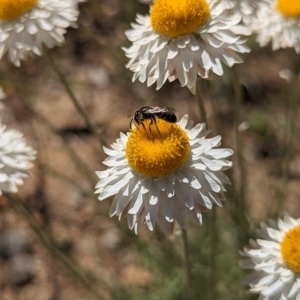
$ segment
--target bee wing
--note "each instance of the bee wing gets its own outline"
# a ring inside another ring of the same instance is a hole
[[[159,107],[157,106],[155,107],[150,107],[147,109],[147,113],[154,114],[164,112],[164,108],[163,107]]]
[[[167,107],[163,107],[155,106],[157,107],[152,107],[147,109],[147,113],[153,114],[160,113],[173,113],[178,112],[175,109]]]

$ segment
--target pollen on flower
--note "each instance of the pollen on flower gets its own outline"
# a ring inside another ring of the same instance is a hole
[[[145,129],[141,124],[135,128],[131,130],[126,146],[126,157],[131,168],[142,174],[152,177],[160,177],[173,172],[182,167],[189,155],[190,151],[190,147],[189,138],[184,130],[176,124],[170,123],[160,119],[156,119],[157,129],[155,124],[150,125],[150,120],[145,120],[144,123]]]
[[[204,24],[208,20],[210,13],[209,5],[206,0],[155,0],[152,8],[150,14],[151,22],[153,29],[163,35],[169,36],[173,38],[186,34],[191,33],[198,27]]]
[[[0,3],[0,20],[5,21],[10,21],[29,11],[36,6],[38,0],[1,0]]]
[[[277,10],[282,14],[287,17],[300,17],[300,1],[290,0],[277,0],[276,7]]]
[[[288,231],[285,235],[282,241],[280,246],[281,248],[281,252],[283,260],[288,267],[296,273],[300,274],[300,242],[299,244],[300,236],[300,225]]]

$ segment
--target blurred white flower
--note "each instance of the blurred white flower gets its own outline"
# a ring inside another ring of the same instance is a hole
[[[289,82],[290,82],[293,77],[293,73],[289,70],[287,69],[283,69],[279,71],[279,77]]]
[[[4,100],[7,96],[2,87],[0,85],[0,100]]]
[[[263,4],[258,11],[257,19],[253,25],[254,30],[257,34],[257,40],[262,47],[271,43],[273,51],[283,48],[294,48],[297,53],[300,53],[300,1],[290,0],[261,0]]]
[[[27,177],[31,174],[27,170],[33,166],[31,161],[35,159],[36,151],[27,145],[22,133],[12,129],[6,129],[6,126],[0,124],[0,196],[4,192],[12,193],[16,193],[18,190],[17,186],[23,184],[23,178]]]
[[[245,121],[243,122],[240,124],[239,123],[238,129],[240,132],[244,132],[250,128],[250,126],[249,122]]]
[[[247,25],[252,26],[252,22],[256,19],[257,11],[258,8],[262,1],[263,0],[221,0],[231,12],[240,16],[242,22]]]
[[[49,48],[60,45],[64,42],[64,35],[68,26],[76,26],[76,22],[79,14],[78,7],[78,0],[0,0],[0,60],[7,52],[9,60],[15,65],[20,66],[20,60],[26,60],[30,54],[42,55],[43,45]]]
[[[186,86],[195,94],[197,76],[207,78],[210,71],[218,75],[223,75],[222,62],[230,67],[237,63],[244,62],[236,53],[242,53],[249,52],[249,48],[245,44],[245,39],[240,35],[249,35],[252,31],[240,23],[240,16],[236,14],[230,14],[224,3],[217,0],[192,0],[188,1],[176,0],[156,0],[150,10],[150,15],[143,16],[137,15],[137,24],[132,24],[133,28],[125,33],[133,45],[129,48],[124,48],[126,56],[130,59],[126,67],[134,72],[133,81],[137,79],[142,82],[147,82],[148,87],[156,82],[156,86],[159,90],[168,78],[169,82],[178,79],[182,86]]]
[[[109,197],[114,196],[110,211],[110,216],[118,215],[120,219],[127,217],[129,229],[133,228],[137,234],[145,221],[149,230],[153,230],[157,221],[165,232],[169,234],[173,232],[176,220],[183,229],[187,227],[188,218],[201,225],[202,220],[201,212],[212,208],[213,203],[221,206],[221,200],[225,200],[223,183],[230,183],[222,171],[231,167],[232,163],[225,159],[234,153],[231,149],[213,149],[220,144],[222,137],[206,138],[208,132],[205,128],[205,124],[199,124],[193,127],[193,122],[189,121],[187,114],[177,123],[171,123],[157,118],[153,124],[148,120],[143,121],[144,126],[139,125],[126,134],[121,133],[119,138],[112,146],[113,150],[103,148],[108,157],[103,163],[109,168],[104,171],[96,172],[100,179],[96,187],[96,193],[100,193],[99,200],[103,200]]]
[[[294,219],[286,214],[283,219],[278,219],[278,221],[270,221],[270,226],[261,223],[261,228],[257,232],[261,239],[254,240],[250,240],[250,245],[245,247],[241,254],[249,258],[240,262],[241,268],[253,270],[245,279],[245,284],[249,284],[251,293],[260,293],[259,300],[283,299],[289,300],[296,299],[300,299],[300,244],[299,240],[300,234],[300,219]]]
[[[137,1],[144,4],[148,4],[149,5],[153,3],[153,0],[139,0]]]

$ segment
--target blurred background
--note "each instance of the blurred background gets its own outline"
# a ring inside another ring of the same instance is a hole
[[[16,197],[21,204],[8,202],[5,196],[0,196],[0,300],[77,300],[81,299],[148,300],[182,300],[183,287],[182,244],[179,227],[173,236],[165,236],[158,226],[151,233],[145,225],[138,236],[128,229],[126,220],[120,221],[108,216],[111,199],[100,203],[93,192],[97,179],[95,171],[105,169],[101,162],[106,159],[101,146],[113,143],[120,133],[129,131],[129,115],[143,105],[171,106],[177,109],[180,117],[187,113],[196,123],[202,122],[195,97],[185,88],[180,87],[178,81],[167,83],[159,91],[138,82],[131,83],[132,72],[125,68],[127,60],[121,47],[130,45],[124,34],[134,20],[136,13],[147,14],[150,7],[133,0],[91,0],[80,5],[79,29],[68,29],[64,46],[49,50],[48,57],[33,57],[17,68],[3,59],[0,63],[1,108],[0,116],[3,123],[22,132],[30,145],[38,151],[38,157],[32,170],[33,177],[27,179]],[[239,252],[250,238],[255,238],[255,229],[260,223],[282,215],[284,210],[297,219],[300,215],[300,155],[298,107],[298,76],[300,57],[292,50],[273,51],[269,48],[259,48],[253,36],[247,41],[252,53],[244,56],[245,62],[233,70],[225,68],[225,75],[200,82],[211,136],[222,135],[222,146],[235,149],[233,171],[227,172],[233,183],[228,189],[225,205],[203,214],[203,226],[191,224],[188,231],[192,281],[191,299],[257,299],[257,295],[251,296],[242,284],[245,273],[239,266]],[[76,110],[58,77],[51,66],[51,58],[58,65],[90,119],[100,129],[102,142],[92,133]],[[233,80],[238,80],[242,98],[240,108],[235,100]],[[237,134],[240,147],[236,152]]]

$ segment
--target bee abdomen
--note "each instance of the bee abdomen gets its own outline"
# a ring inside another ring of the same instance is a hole
[[[177,122],[177,118],[175,114],[161,113],[157,113],[156,116],[161,119],[162,119],[171,123],[175,123]]]

